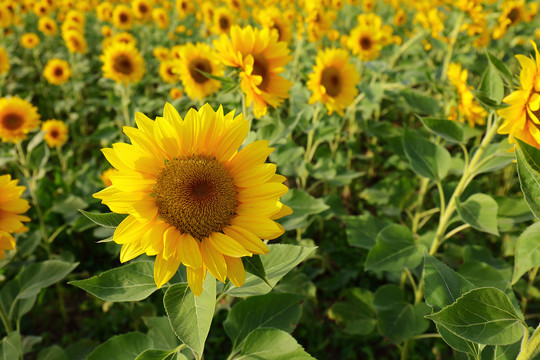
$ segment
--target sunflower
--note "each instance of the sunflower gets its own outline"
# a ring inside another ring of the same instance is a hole
[[[207,103],[198,111],[190,109],[183,121],[172,105],[166,104],[163,116],[153,121],[139,112],[135,117],[138,128],[125,127],[124,131],[131,139],[132,145],[119,143],[102,150],[106,158],[120,172],[110,177],[113,185],[93,195],[115,212],[129,215],[115,230],[113,240],[121,245],[120,262],[126,262],[144,253],[150,256],[155,255],[154,279],[157,286],[161,287],[174,275],[182,262],[187,267],[187,279],[192,292],[197,296],[201,295],[203,282],[207,272],[222,282],[228,277],[235,286],[243,286],[245,273],[241,257],[268,253],[269,249],[261,239],[274,239],[283,234],[284,228],[273,220],[292,213],[291,209],[278,200],[289,190],[282,184],[285,178],[275,173],[276,165],[264,162],[272,150],[266,141],[257,141],[237,150],[249,132],[249,123],[241,114],[235,117],[233,111],[224,116],[222,106],[215,112]]]
[[[260,24],[264,27],[272,29],[278,33],[278,41],[282,41],[288,43],[292,40],[292,24],[278,7],[272,6],[274,7],[264,8],[259,12],[257,17]]]
[[[144,60],[137,48],[131,45],[120,43],[115,43],[105,49],[103,54],[100,55],[100,59],[103,63],[102,70],[105,78],[113,79],[118,83],[122,83],[126,84],[138,82],[141,80],[145,72],[145,65]]]
[[[181,20],[185,18],[190,14],[194,13],[196,8],[192,1],[186,0],[176,0],[176,2],[175,6],[177,11],[178,17]]]
[[[511,106],[498,110],[498,114],[505,120],[498,129],[498,134],[509,134],[509,143],[515,143],[514,137],[540,149],[540,88],[539,84],[540,76],[540,55],[535,43],[531,42],[535,51],[535,59],[530,58],[523,55],[515,55],[521,65],[520,80],[520,88],[510,94],[502,100]]]
[[[67,141],[68,133],[68,129],[66,125],[61,121],[55,119],[51,119],[46,121],[42,124],[41,131],[45,132],[44,139],[49,147],[61,147]]]
[[[51,10],[49,5],[45,2],[38,2],[34,4],[33,9],[34,12],[36,16],[40,17],[47,16]]]
[[[104,1],[99,4],[96,9],[96,14],[99,20],[103,21],[104,22],[110,21],[112,17],[114,7],[113,6],[109,1]]]
[[[358,92],[356,86],[360,78],[360,76],[354,65],[350,61],[349,55],[345,49],[327,49],[318,53],[316,60],[316,64],[313,69],[313,73],[309,75],[308,87],[313,93],[308,103],[312,104],[318,101],[323,102],[327,108],[330,115],[334,110],[342,116],[344,109],[352,103]]]
[[[526,5],[524,0],[504,0],[501,5],[501,13],[493,30],[493,38],[497,40],[506,34],[508,28],[517,24],[522,21],[526,19],[526,11],[525,7]]]
[[[71,76],[71,70],[68,62],[64,60],[54,58],[48,61],[44,69],[43,74],[49,83],[55,85],[61,85],[68,81]]]
[[[151,19],[152,17],[152,11],[153,5],[151,1],[149,0],[132,0],[131,5],[133,13],[135,17],[136,18],[143,21],[147,21]]]
[[[165,60],[160,63],[159,70],[159,74],[163,81],[169,83],[173,84],[179,81],[178,76],[174,71],[175,65],[176,67],[175,61],[171,60]]]
[[[370,20],[366,20],[362,22],[359,21],[358,26],[353,29],[350,34],[347,43],[348,46],[354,54],[358,56],[361,60],[366,61],[374,60],[378,57],[383,45],[382,40],[381,21],[378,17],[373,20],[373,25]]]
[[[215,9],[213,19],[214,23],[212,27],[212,32],[216,34],[229,34],[232,25],[235,23],[236,19],[235,15],[230,10],[225,7],[220,7]]]
[[[40,117],[38,113],[37,108],[25,100],[17,97],[4,98],[0,98],[0,137],[4,143],[9,141],[16,143],[25,139],[28,132],[38,127]]]
[[[44,34],[48,36],[53,36],[57,34],[58,32],[58,26],[55,20],[49,17],[43,17],[39,19],[38,24],[38,29]]]
[[[40,40],[36,33],[26,33],[21,36],[21,45],[27,49],[31,49],[35,47],[39,44]]]
[[[131,10],[126,4],[120,4],[115,7],[112,17],[112,22],[115,27],[122,30],[128,30],[132,28],[133,24],[133,14]]]
[[[169,16],[167,12],[164,8],[156,8],[152,10],[152,17],[155,22],[160,29],[167,29],[169,26],[170,21]]]
[[[61,34],[69,51],[73,53],[78,53],[85,54],[88,50],[88,46],[84,34],[79,31],[75,30],[69,30]]]
[[[30,221],[28,217],[21,215],[29,209],[29,204],[27,200],[21,199],[21,196],[25,189],[25,186],[17,186],[19,180],[12,180],[10,174],[0,176],[0,259],[5,260],[5,251],[15,249],[16,242],[12,234],[24,232],[28,230],[22,223]]]
[[[180,88],[174,87],[170,89],[169,93],[170,97],[174,100],[176,100],[182,97],[183,95],[183,93]]]
[[[10,67],[9,57],[5,49],[1,46],[0,47],[0,75],[7,73],[9,71]]]
[[[3,3],[0,2],[0,28],[7,28],[12,25],[13,15],[10,11],[7,6],[7,4]]]
[[[81,29],[85,29],[84,28],[86,21],[86,17],[83,12],[76,10],[71,10],[70,9],[66,15],[65,20],[67,22],[71,22],[76,23],[80,25]]]
[[[221,59],[227,66],[241,67],[241,88],[245,92],[247,107],[254,103],[254,113],[257,118],[266,114],[268,105],[277,108],[282,101],[289,96],[288,93],[292,83],[278,75],[284,71],[284,67],[291,59],[287,46],[285,42],[277,42],[278,34],[266,28],[261,30],[249,26],[242,28],[234,25],[231,29],[231,39],[224,35],[218,40],[214,40],[214,45],[218,51]]]
[[[168,59],[169,57],[170,51],[168,48],[161,46],[157,46],[153,49],[152,54],[160,61],[164,61]]]
[[[201,43],[195,44],[186,44],[180,53],[180,61],[175,61],[176,65],[176,71],[179,75],[187,95],[193,99],[201,99],[215,92],[220,89],[221,85],[220,81],[209,78],[200,72],[199,70],[215,76],[223,76],[223,67],[216,58],[215,51],[211,49],[209,45]]]

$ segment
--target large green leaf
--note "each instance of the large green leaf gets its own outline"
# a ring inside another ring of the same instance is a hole
[[[207,275],[203,285],[203,291],[198,298],[191,291],[187,283],[176,284],[170,287],[165,294],[163,299],[165,308],[171,324],[172,329],[181,341],[192,349],[200,356],[203,354],[205,342],[209,332],[215,308],[216,298],[216,281],[213,276]]]
[[[154,349],[169,350],[174,348],[179,345],[179,341],[177,337],[173,331],[171,325],[167,316],[161,316],[159,317],[142,317],[143,322],[149,329],[147,336],[152,340]]]
[[[399,92],[403,99],[412,111],[418,113],[428,115],[435,115],[439,113],[440,108],[439,104],[435,98],[419,91],[411,89],[406,87],[405,89]]]
[[[77,267],[78,263],[71,263],[59,260],[48,260],[43,262],[33,264],[25,268],[17,277],[19,285],[19,293],[17,297],[20,299],[29,298],[39,294],[42,289],[51,285],[61,280]]]
[[[372,332],[377,323],[376,313],[373,305],[374,297],[370,291],[358,288],[352,288],[347,291],[345,299],[334,304],[328,311],[328,317],[342,327],[344,332],[355,335],[366,335]]]
[[[242,262],[244,266],[245,271],[258,277],[267,283],[268,283],[268,279],[261,259],[261,255],[255,254],[250,257],[246,256],[242,257]]]
[[[250,333],[246,340],[239,356],[235,357],[235,360],[314,360],[314,358],[305,351],[296,341],[292,336],[282,330],[269,328],[261,328]]]
[[[521,277],[524,274],[531,269],[540,266],[540,222],[536,222],[525,230],[519,237],[517,241],[515,250],[514,271],[512,279],[512,284],[515,284]]]
[[[110,213],[93,213],[89,212],[79,209],[79,213],[80,212],[86,217],[93,222],[101,226],[109,228],[115,228],[128,216],[124,214]]]
[[[86,291],[103,300],[116,302],[129,301],[139,301],[146,298],[157,290],[153,274],[153,262],[142,261],[133,263],[109,270],[97,276],[84,280],[71,281],[69,284],[76,286]]]
[[[371,249],[375,244],[377,235],[382,229],[391,224],[389,221],[373,216],[368,213],[356,216],[344,216],[343,219],[346,224],[346,228],[347,238],[350,245],[367,249]]]
[[[251,274],[246,274],[246,279],[244,285],[239,288],[232,286],[227,290],[227,294],[240,297],[266,294],[276,285],[281,278],[300,263],[314,251],[317,247],[305,247],[293,245],[279,244],[268,245],[270,252],[265,256],[261,256],[262,263],[266,271],[267,277],[271,286],[256,276]]]
[[[57,345],[54,345],[47,348],[43,349],[39,352],[37,360],[69,360],[69,358],[67,354],[61,347]]]
[[[416,244],[413,238],[411,231],[406,227],[401,225],[394,224],[388,226],[378,233],[375,246],[369,252],[365,264],[365,270],[384,271],[402,271],[405,267],[414,268],[420,264],[424,255],[425,246],[421,244]]]
[[[499,235],[497,224],[497,213],[498,205],[496,201],[488,195],[477,193],[470,196],[466,201],[462,203],[456,198],[456,208],[463,221],[470,225],[475,229],[495,235]]]
[[[515,147],[518,172],[521,188],[526,201],[536,218],[540,219],[540,150],[517,139],[516,139],[519,145]]]
[[[132,332],[130,333],[114,336],[99,346],[88,356],[87,360],[134,360],[139,355],[152,347],[152,342],[146,335],[139,332]]]
[[[178,352],[175,350],[165,350],[149,349],[139,355],[135,360],[176,360],[177,358],[175,354]]]
[[[504,87],[503,82],[494,65],[491,62],[486,69],[484,73],[479,86],[478,91],[486,96],[497,104],[499,104],[504,96]]]
[[[403,147],[412,169],[419,175],[435,180],[441,180],[447,175],[451,162],[451,157],[448,151],[443,147],[415,134],[410,130],[405,130],[403,141]]]
[[[0,345],[0,359],[20,359],[22,356],[22,352],[21,339],[20,334],[15,330],[1,340]]]
[[[330,207],[321,199],[317,199],[306,192],[301,190],[291,189],[279,200],[288,206],[293,210],[292,214],[285,217],[279,221],[286,230],[294,229],[304,224],[307,218],[312,215],[318,214],[328,209]]]
[[[288,294],[273,294],[251,297],[239,303],[232,308],[223,324],[225,331],[232,341],[233,345],[233,351],[241,347],[247,335],[256,329],[266,327],[280,329],[290,333],[294,330],[299,319],[301,311],[299,303],[301,297],[296,295]]]
[[[425,127],[433,133],[448,141],[456,143],[460,143],[464,142],[464,135],[463,128],[461,124],[457,122],[452,120],[446,119],[427,117],[419,117]]]
[[[486,49],[486,52],[488,59],[490,63],[503,77],[507,82],[508,85],[513,85],[514,75],[513,77],[512,73],[501,60],[497,58],[492,54],[488,51]]]
[[[470,341],[488,345],[507,345],[515,343],[523,336],[525,325],[506,294],[498,289],[489,287],[474,289],[466,293],[453,304],[436,313],[426,316],[426,317],[443,326],[456,335]]]

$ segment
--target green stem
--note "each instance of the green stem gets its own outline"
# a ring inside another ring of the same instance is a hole
[[[305,155],[304,155],[306,163],[310,163],[313,157],[309,155],[312,154],[313,140],[315,132],[316,125],[318,124],[319,119],[319,115],[321,107],[320,104],[317,104],[314,111],[312,119],[312,126],[307,136],[307,142],[305,151]]]
[[[67,163],[65,158],[63,155],[62,151],[61,146],[56,146],[57,154],[61,167],[63,173],[66,173],[67,171]]]
[[[395,64],[400,57],[415,43],[423,38],[427,35],[427,31],[423,30],[419,31],[416,35],[411,38],[400,47],[395,54],[391,59],[388,64],[388,68],[391,69],[395,66]]]
[[[455,24],[453,29],[448,43],[445,57],[443,63],[440,80],[445,79],[447,75],[447,71],[451,60],[455,43],[459,34],[464,16],[464,12],[461,12],[458,19]]]
[[[125,85],[123,84],[121,88],[121,95],[122,111],[124,123],[124,126],[131,126],[131,122],[129,114],[129,85]]]
[[[2,304],[0,304],[0,317],[8,335],[13,331],[11,324],[10,325],[9,319]]]
[[[408,353],[410,342],[410,340],[406,340],[401,348],[400,360],[406,360],[408,357]]]

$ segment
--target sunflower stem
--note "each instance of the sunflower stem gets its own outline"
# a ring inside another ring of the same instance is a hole
[[[2,304],[0,304],[0,317],[5,328],[7,334],[9,335],[13,330],[8,317]]]
[[[124,122],[124,126],[131,126],[131,122],[129,114],[129,85],[122,84],[121,89],[121,97],[122,113]]]
[[[58,146],[55,147],[57,151],[57,155],[61,166],[62,172],[65,173],[67,172],[67,164],[66,159],[63,155],[61,147],[61,146],[56,145]]]

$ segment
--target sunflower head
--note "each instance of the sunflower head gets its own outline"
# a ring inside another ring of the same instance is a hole
[[[23,222],[31,221],[28,217],[21,215],[29,209],[29,205],[27,200],[21,199],[21,196],[25,189],[25,186],[17,186],[19,180],[12,180],[10,174],[6,175],[0,175],[0,193],[2,196],[0,199],[0,213],[1,217],[0,226],[0,259],[5,260],[5,251],[15,249],[15,240],[12,234],[24,232],[28,230],[23,224]]]
[[[55,85],[61,85],[68,81],[71,76],[71,70],[68,62],[64,60],[58,59],[50,59],[47,63],[44,69],[43,74],[49,83]]]
[[[144,59],[135,46],[123,43],[113,43],[106,48],[100,58],[103,63],[102,70],[105,78],[113,79],[118,83],[122,83],[126,84],[139,82],[145,74],[145,68]]]
[[[155,22],[160,29],[167,29],[169,26],[170,20],[169,16],[167,12],[164,8],[156,8],[152,10],[152,17]]]
[[[222,107],[215,111],[207,104],[197,111],[191,108],[183,120],[171,105],[167,104],[163,116],[153,121],[140,113],[136,115],[138,129],[126,127],[123,131],[132,139],[132,144],[114,144],[112,148],[103,149],[103,153],[118,172],[110,177],[112,185],[94,195],[113,211],[130,215],[116,228],[113,240],[122,245],[121,262],[128,261],[141,254],[155,255],[154,278],[159,288],[172,277],[182,262],[186,266],[189,285],[195,295],[200,295],[207,271],[222,282],[228,277],[235,286],[242,286],[246,274],[240,257],[268,253],[268,247],[260,239],[274,239],[284,232],[284,228],[273,220],[291,213],[291,209],[281,203],[278,199],[287,192],[283,176],[276,175],[276,166],[265,162],[271,151],[266,141],[258,141],[247,145],[238,151],[249,131],[249,124],[242,115],[234,116],[234,112],[224,115]]]
[[[38,113],[37,108],[33,106],[27,101],[17,97],[12,97],[10,98],[0,98],[0,137],[3,142],[11,142],[16,143],[22,140],[26,139],[27,133],[39,126],[39,121],[40,117]]]
[[[182,90],[176,87],[174,87],[170,89],[169,93],[170,97],[174,100],[180,99],[183,95],[183,94]]]
[[[152,13],[153,3],[149,0],[132,0],[131,5],[133,13],[135,17],[136,18],[143,21],[147,21],[151,19],[152,15]]]
[[[55,20],[49,17],[43,17],[39,19],[38,24],[38,29],[44,34],[48,36],[53,36],[57,34],[58,32],[58,26]]]
[[[114,26],[119,29],[124,30],[128,30],[132,28],[133,24],[133,13],[131,9],[127,5],[123,4],[118,4],[114,9],[112,16],[112,21]]]
[[[29,49],[35,48],[40,42],[38,35],[34,33],[26,33],[21,36],[21,45],[26,48]]]
[[[67,141],[68,133],[68,129],[66,125],[61,121],[54,119],[43,122],[41,129],[45,134],[44,139],[49,147],[61,147]]]
[[[166,60],[161,62],[160,63],[159,70],[159,74],[163,81],[173,84],[177,82],[178,82],[178,76],[175,72],[176,61],[172,60]]]
[[[62,32],[62,36],[65,42],[66,46],[70,52],[75,53],[85,54],[88,50],[88,46],[85,37],[83,33],[77,30],[66,30],[68,31]]]
[[[214,10],[213,16],[213,20],[214,24],[213,23],[212,31],[216,34],[229,34],[232,25],[234,25],[236,18],[233,12],[231,12],[228,8],[224,7],[220,7]]]

